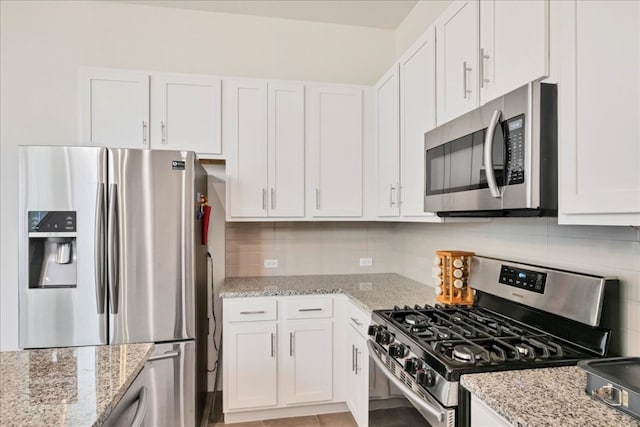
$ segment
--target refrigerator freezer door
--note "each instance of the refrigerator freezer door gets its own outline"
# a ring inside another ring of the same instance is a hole
[[[94,147],[31,146],[20,146],[19,151],[19,300],[20,307],[19,338],[21,348],[35,348],[98,345],[107,343],[107,320],[105,312],[106,297],[104,289],[103,262],[102,256],[104,189],[106,170],[106,149]]]
[[[109,160],[107,254],[107,265],[109,289],[110,344],[134,342],[167,342],[196,338],[194,292],[195,287],[194,244],[196,222],[195,213],[199,202],[194,185],[194,156],[193,152],[117,149],[109,149]]]

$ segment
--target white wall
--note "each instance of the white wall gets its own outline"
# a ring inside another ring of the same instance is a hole
[[[0,5],[0,225],[0,351],[17,348],[17,222],[17,144],[75,144],[78,136],[77,71],[80,66],[95,66],[178,72],[368,84],[372,84],[394,59],[394,31],[351,26],[307,22],[96,1],[2,1]]]

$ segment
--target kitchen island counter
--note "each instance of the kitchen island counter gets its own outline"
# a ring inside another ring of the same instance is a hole
[[[122,345],[61,348],[4,352],[0,353],[0,426],[98,426],[102,424],[141,370],[153,350],[153,344],[124,344]]]
[[[394,273],[374,274],[328,275],[293,276],[251,277],[240,277],[226,278],[220,294],[222,298],[245,297],[306,295],[323,294],[345,294],[364,309],[368,311],[391,308],[395,305],[399,306],[421,304],[435,304],[435,288]]]
[[[521,427],[532,426],[546,426],[581,427],[585,426],[620,427],[633,426],[637,427],[640,423],[629,416],[591,398],[585,393],[586,379],[586,372],[575,366],[564,367],[497,372],[462,375],[460,384],[486,405],[501,416],[512,425]]]

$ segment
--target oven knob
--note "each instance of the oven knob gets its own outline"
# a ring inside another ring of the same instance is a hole
[[[368,335],[373,336],[375,336],[378,331],[382,330],[382,327],[377,325],[369,325],[368,330]]]
[[[435,376],[434,372],[430,369],[426,369],[424,370],[419,370],[416,374],[416,382],[420,385],[424,387],[432,387],[435,383]]]
[[[411,374],[415,374],[422,366],[422,362],[418,359],[414,357],[413,357],[406,360],[405,359],[404,367],[405,371],[409,372]]]
[[[394,344],[390,346],[389,345],[388,351],[389,355],[396,358],[401,358],[405,357],[406,349],[406,347],[402,344]]]
[[[375,335],[375,339],[378,344],[385,345],[391,343],[393,340],[391,333],[385,330],[381,330],[383,331],[378,331]]]

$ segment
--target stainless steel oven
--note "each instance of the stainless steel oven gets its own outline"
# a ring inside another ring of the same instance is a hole
[[[547,216],[557,214],[557,87],[551,84],[531,83],[425,134],[425,211],[435,212],[440,216]]]

